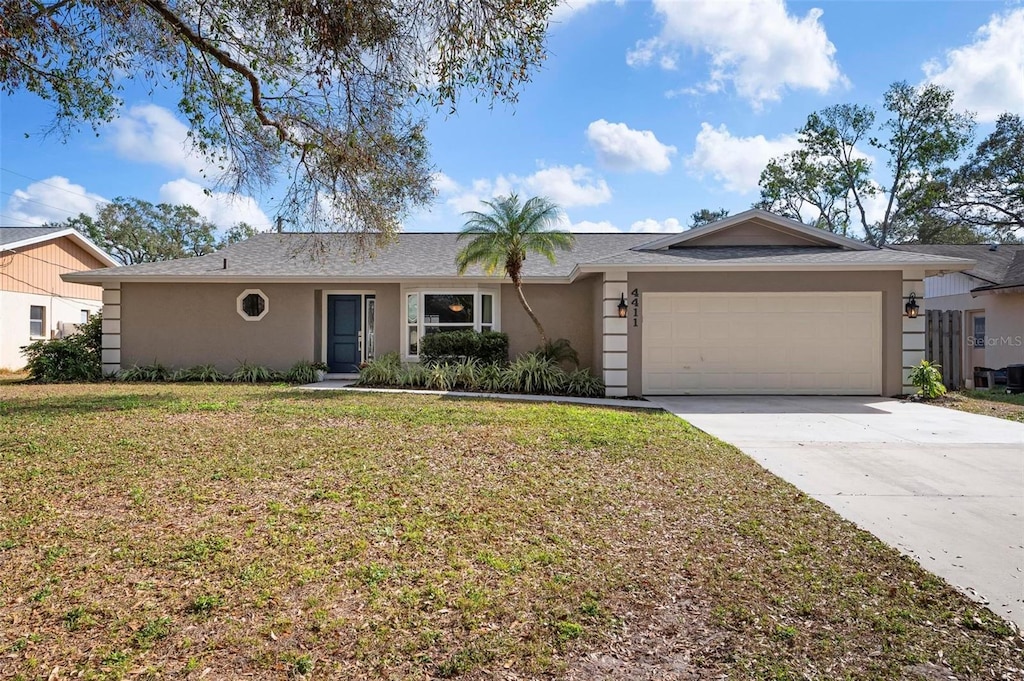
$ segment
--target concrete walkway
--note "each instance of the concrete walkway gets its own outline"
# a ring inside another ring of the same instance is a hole
[[[921,404],[881,398],[831,397],[669,397],[650,399],[699,428],[734,445],[783,478],[889,544],[918,560],[925,567],[1019,626],[1024,627],[1024,424]]]

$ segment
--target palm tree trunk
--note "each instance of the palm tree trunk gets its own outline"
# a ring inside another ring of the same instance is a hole
[[[522,284],[519,277],[513,277],[513,283],[522,306],[535,325],[540,337],[542,347],[547,345],[548,341],[544,330],[539,320],[528,303],[522,290]]]

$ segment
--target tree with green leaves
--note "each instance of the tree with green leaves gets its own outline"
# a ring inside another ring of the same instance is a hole
[[[1018,114],[1005,113],[997,119],[995,130],[982,141],[960,167],[936,178],[935,195],[935,219],[961,224],[982,231],[992,240],[1006,242],[1020,241],[1024,236],[1024,117]]]
[[[905,82],[896,82],[884,93],[885,120],[876,127],[876,112],[868,106],[846,104],[833,106],[810,115],[798,133],[799,149],[770,162],[761,177],[761,207],[844,235],[859,227],[869,242],[879,245],[913,238],[917,223],[925,213],[925,209],[935,197],[933,179],[962,154],[971,142],[974,125],[973,115],[954,111],[952,91],[935,85],[913,86]],[[888,180],[884,183],[872,178],[872,155],[878,153],[885,156]],[[883,207],[879,219],[868,218],[869,201],[880,201]]]
[[[239,223],[229,229],[223,238],[218,241],[215,224],[201,217],[196,209],[188,205],[154,204],[135,198],[118,198],[100,207],[95,218],[83,213],[62,223],[52,223],[46,226],[72,227],[82,233],[117,260],[126,265],[205,255],[230,244],[252,236],[259,231],[245,223]]]
[[[523,203],[515,193],[483,202],[490,210],[486,212],[471,211],[463,214],[468,218],[458,237],[458,241],[469,240],[456,256],[457,271],[461,276],[473,265],[480,265],[486,274],[493,275],[500,270],[511,279],[517,293],[520,303],[537,328],[543,348],[548,345],[548,339],[541,323],[527,301],[522,288],[522,269],[528,253],[536,253],[555,263],[557,250],[569,250],[576,244],[573,234],[551,229],[562,218],[562,210],[555,204],[544,197],[532,197]]]
[[[424,128],[425,115],[434,108],[454,108],[463,92],[494,101],[515,101],[518,89],[545,58],[544,38],[555,0],[214,0],[198,3],[179,0],[0,0],[0,92],[30,92],[55,105],[54,129],[66,135],[84,123],[97,128],[117,116],[123,104],[119,96],[127,81],[172,91],[191,130],[190,141],[207,163],[206,175],[233,191],[256,192],[284,181],[281,213],[306,226],[386,235],[396,232],[401,214],[434,196]]]
[[[728,217],[730,210],[723,208],[715,210],[704,208],[691,213],[690,228],[694,228],[709,224]]]

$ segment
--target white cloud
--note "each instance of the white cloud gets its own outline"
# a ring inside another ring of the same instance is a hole
[[[556,25],[567,21],[574,15],[583,11],[590,7],[608,0],[562,0],[553,9],[549,18],[549,21]],[[623,0],[614,0],[617,5],[622,4]]]
[[[622,123],[611,123],[603,119],[591,122],[587,129],[587,137],[601,164],[611,169],[628,172],[642,170],[663,174],[671,168],[671,156],[677,152],[675,147],[661,143],[651,130],[634,130]]]
[[[650,218],[635,222],[630,226],[629,231],[634,232],[678,233],[686,229],[677,218],[670,218],[660,221]]]
[[[481,209],[481,201],[515,192],[524,197],[545,196],[563,208],[598,205],[611,200],[611,191],[604,179],[596,176],[591,169],[581,165],[571,166],[555,166],[543,168],[528,176],[500,175],[495,180],[475,179],[469,187],[463,187],[454,182],[446,183],[447,204],[459,213]]]
[[[3,211],[5,217],[17,226],[39,225],[46,222],[62,222],[83,213],[90,215],[95,215],[98,205],[107,202],[101,195],[89,192],[81,185],[71,183],[67,178],[60,176],[52,176],[44,180],[34,182],[23,189],[17,189],[12,192]]]
[[[111,122],[108,126],[112,134],[110,140],[118,155],[128,160],[155,163],[176,170],[183,171],[189,178],[217,177],[220,171],[210,159],[205,158],[197,151],[193,150],[188,136],[189,128],[168,109],[152,104],[132,106],[123,116]]]
[[[556,166],[544,168],[521,180],[521,184],[528,194],[546,196],[564,208],[579,206],[590,206],[605,203],[611,199],[611,191],[603,178],[595,177],[592,170],[580,165],[570,166]]]
[[[239,222],[245,222],[259,229],[265,229],[271,227],[271,222],[255,200],[248,196],[219,192],[206,193],[202,186],[185,178],[181,178],[167,183],[161,186],[159,192],[160,201],[166,203],[191,205],[205,218],[222,228],[227,228]]]
[[[824,12],[816,7],[802,17],[789,14],[783,0],[695,0],[688,2],[673,0],[654,0],[655,9],[663,18],[663,28],[658,36],[639,41],[626,55],[626,62],[634,67],[651,64],[657,56],[662,67],[675,68],[677,50],[680,46],[707,54],[710,61],[709,79],[698,89],[713,92],[731,83],[737,93],[757,107],[768,101],[778,101],[786,89],[810,89],[822,93],[847,82],[835,60],[836,49],[819,20]]]
[[[459,190],[458,183],[449,176],[440,171],[433,174],[432,179],[433,188],[437,191],[439,195],[449,195]]]
[[[958,106],[977,113],[980,121],[992,122],[1003,112],[1024,112],[1024,8],[1004,14],[992,16],[987,24],[978,29],[973,43],[947,51],[944,60],[932,60],[923,65],[927,81],[952,89]]]
[[[610,221],[601,221],[595,222],[586,220],[578,222],[573,222],[566,217],[558,227],[561,229],[577,233],[620,233],[624,232],[639,233],[675,233],[683,231],[685,228],[677,218],[669,218],[660,221],[650,218],[633,222],[627,230],[622,230]]]
[[[763,135],[740,137],[732,135],[724,124],[716,128],[704,121],[695,141],[695,151],[687,159],[687,165],[693,174],[701,178],[709,176],[721,182],[728,191],[739,193],[747,193],[758,189],[760,175],[770,159],[792,151],[800,145],[795,134],[784,134],[770,140]]]

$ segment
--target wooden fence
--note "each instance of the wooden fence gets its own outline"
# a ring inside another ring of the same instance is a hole
[[[929,362],[940,364],[945,386],[950,390],[961,389],[964,380],[962,361],[963,346],[962,331],[962,312],[958,310],[926,310],[926,348],[925,357]]]

